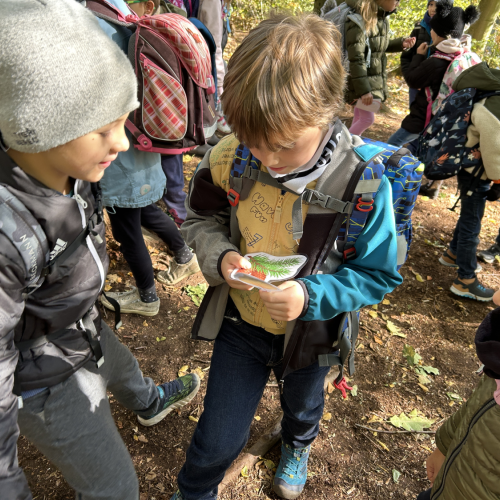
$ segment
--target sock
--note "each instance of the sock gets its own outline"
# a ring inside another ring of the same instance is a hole
[[[179,250],[174,252],[174,256],[175,260],[178,264],[185,264],[191,260],[194,254],[191,252],[190,248],[186,245],[181,249]]]
[[[151,288],[147,289],[138,289],[141,301],[145,303],[149,303],[157,301],[159,299],[156,292],[156,287],[154,284]]]

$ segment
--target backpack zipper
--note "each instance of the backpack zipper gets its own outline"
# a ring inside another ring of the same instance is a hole
[[[495,399],[491,399],[481,407],[481,408],[474,416],[470,423],[466,434],[462,440],[459,444],[453,451],[450,457],[446,463],[441,482],[439,489],[431,496],[431,500],[436,500],[441,494],[445,486],[445,482],[447,474],[451,466],[463,447],[473,427],[482,416],[490,409],[497,405]]]

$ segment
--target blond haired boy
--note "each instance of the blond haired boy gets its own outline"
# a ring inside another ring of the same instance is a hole
[[[310,448],[318,432],[324,404],[323,384],[328,367],[319,366],[317,358],[292,371],[284,354],[286,332],[305,326],[314,334],[341,314],[377,302],[401,282],[396,266],[396,238],[390,186],[386,178],[382,178],[367,222],[355,245],[356,258],[341,264],[336,248],[332,247],[326,258],[320,257],[330,230],[332,210],[302,203],[303,195],[328,184],[332,195],[341,196],[336,190],[354,164],[360,165],[353,150],[353,137],[335,116],[342,103],[345,73],[342,65],[338,33],[333,25],[313,15],[299,16],[274,15],[249,33],[230,60],[222,97],[224,110],[235,134],[223,140],[204,158],[192,180],[187,204],[189,217],[181,228],[186,241],[196,249],[202,271],[211,286],[201,307],[193,329],[193,338],[216,338],[204,408],[178,479],[179,488],[172,499],[205,500],[217,498],[217,488],[226,470],[245,445],[256,409],[272,369],[282,384],[280,399],[284,415],[282,423],[282,456],[274,480],[273,490],[283,498],[297,498],[305,486]],[[259,291],[231,278],[231,273],[237,268],[250,268],[250,263],[242,256],[251,252],[265,252],[274,256],[307,255],[309,260],[301,271],[301,278],[280,283],[278,292]],[[252,164],[256,166],[254,182],[239,184],[233,165],[241,161],[242,141],[249,152]],[[314,268],[314,261],[323,261],[318,273]]]

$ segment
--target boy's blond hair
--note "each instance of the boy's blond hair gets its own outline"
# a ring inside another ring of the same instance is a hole
[[[333,24],[312,14],[293,16],[273,13],[270,18],[262,22],[247,35],[230,60],[224,82],[224,92],[221,98],[226,119],[239,139],[249,146],[264,146],[272,151],[291,146],[305,129],[316,126],[324,128],[332,121],[343,102],[345,77],[340,46],[340,34]]]

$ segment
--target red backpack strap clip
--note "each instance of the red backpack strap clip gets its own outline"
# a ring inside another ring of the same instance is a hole
[[[334,383],[334,387],[340,390],[343,398],[346,399],[347,397],[347,390],[351,391],[353,387],[348,386],[344,376],[338,383],[335,379]]]

